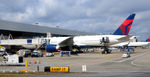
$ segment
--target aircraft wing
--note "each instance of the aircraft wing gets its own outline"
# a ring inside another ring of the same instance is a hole
[[[136,36],[126,36],[124,37],[116,39],[119,41],[116,43],[114,43],[110,44],[110,47],[116,47],[121,46],[125,46],[129,44],[129,42],[133,40],[132,38]]]
[[[135,37],[133,36],[125,36],[127,37],[123,37],[116,40],[118,40],[124,43],[124,42],[129,41],[131,37]]]
[[[60,47],[65,46],[72,46],[73,44],[73,37],[68,37],[68,38],[62,41],[58,44]]]
[[[119,47],[122,46],[120,47],[128,46],[128,43],[130,42],[124,42],[116,44],[109,46],[112,47]]]

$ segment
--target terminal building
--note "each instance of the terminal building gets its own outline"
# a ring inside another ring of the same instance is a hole
[[[9,21],[0,20],[0,39],[5,39],[10,38],[17,39],[21,38],[19,39],[24,38],[29,38],[42,37],[46,37],[47,35],[47,33],[49,33],[53,36],[69,36],[84,35],[90,35],[94,33],[90,33],[78,31],[64,29],[56,28],[49,27],[36,25],[28,24],[20,23]]]
[[[15,40],[14,39],[17,39],[17,40],[27,40],[27,39],[31,39],[32,38],[34,39],[34,38],[42,38],[42,37],[47,37],[48,35],[53,37],[60,37],[60,36],[63,37],[64,36],[90,35],[94,33],[82,32],[81,31],[67,30],[68,29],[52,28],[52,27],[46,27],[46,26],[35,25],[37,24],[33,25],[33,24],[24,24],[24,23],[17,23],[17,22],[12,22],[12,21],[4,21],[4,20],[0,20],[0,41],[2,43],[2,40],[4,43],[8,43],[9,42],[9,43],[11,44],[13,43],[13,45],[5,45],[5,46],[7,50],[6,50],[7,52],[16,53],[16,51],[18,51],[20,49],[25,48],[21,46],[18,46],[18,45],[14,45],[14,43],[16,44],[16,42],[14,42]],[[9,39],[13,39],[11,40],[11,43],[10,43],[10,40]],[[5,42],[5,41],[8,41],[8,42]],[[22,41],[21,43],[24,42]],[[13,42],[12,40],[14,40]],[[18,44],[19,42],[17,43]],[[26,42],[25,43],[26,43]]]

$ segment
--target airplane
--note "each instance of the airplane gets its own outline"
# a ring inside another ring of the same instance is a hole
[[[104,48],[104,51],[101,53],[112,53],[109,51],[109,47],[113,45],[119,44],[123,42],[127,42],[133,38],[133,36],[128,35],[132,25],[135,15],[136,14],[131,14],[120,26],[112,35],[92,35],[82,36],[66,37],[55,37],[47,38],[48,42],[49,41],[46,45],[45,49],[47,50],[45,51],[51,52],[59,50],[68,50],[73,51],[71,50],[76,49],[80,50],[81,48],[94,47],[99,47]]]
[[[150,37],[148,37],[145,42],[133,41],[130,42],[128,46],[135,47],[141,47],[150,45]]]
[[[75,49],[79,51],[80,51],[81,47],[82,48],[100,47],[104,49],[105,50],[101,53],[111,53],[111,50],[110,52],[109,47],[113,46],[114,45],[119,44],[123,42],[127,42],[132,39],[133,39],[133,36],[128,35],[132,25],[135,15],[136,14],[131,14],[120,26],[112,35],[95,35],[79,36],[62,37],[50,37],[46,38],[30,39],[21,39],[5,40],[1,40],[1,41],[0,45],[11,45],[22,46],[26,48],[33,49],[33,48],[37,50],[38,48],[39,50],[39,48],[44,46],[46,51],[49,52],[54,52],[59,50],[66,51],[73,51]],[[35,42],[36,41],[41,41],[41,43]],[[40,46],[36,46],[39,44],[40,44]],[[9,43],[10,42],[12,43]]]
[[[134,35],[132,40],[131,38],[131,40],[127,42],[123,42],[118,44],[112,45],[112,47],[118,47],[118,48],[123,50],[126,49],[134,47],[140,47],[145,48],[145,47],[150,45],[150,37],[147,38],[145,42],[143,42],[137,41],[136,37]],[[132,49],[133,51],[135,50],[133,49]]]
[[[150,37],[148,37],[146,41],[146,42],[150,42]]]

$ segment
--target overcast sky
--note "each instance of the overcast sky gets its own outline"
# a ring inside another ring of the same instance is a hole
[[[139,39],[141,39],[145,40],[150,34],[150,7],[150,0],[0,0],[0,19],[30,24],[35,24],[33,23],[39,22],[39,25],[44,26],[54,27],[59,26],[59,28],[75,30],[90,32],[96,33],[100,34],[101,33],[109,34],[107,33],[113,33],[128,16],[133,13],[137,13],[131,29],[130,34],[140,36]]]

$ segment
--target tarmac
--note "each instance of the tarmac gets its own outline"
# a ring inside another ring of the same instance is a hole
[[[80,74],[74,74],[81,77],[89,77],[92,75],[94,76],[92,77],[105,76],[111,76],[118,77],[122,75],[125,76],[139,76],[145,74],[145,76],[149,76],[150,74],[150,66],[149,68],[150,63],[149,58],[150,60],[150,49],[135,48],[135,53],[132,53],[130,58],[123,58],[121,57],[123,53],[118,50],[116,51],[114,51],[110,54],[100,54],[99,52],[89,53],[84,53],[76,55],[71,55],[70,57],[66,56],[60,57],[60,55],[56,55],[53,57],[44,57],[36,58],[38,57],[31,58],[33,57],[24,58],[24,60],[28,60],[29,64],[29,66],[28,67],[20,66],[0,66],[0,72],[7,71],[18,71],[21,69],[32,69],[31,71],[37,72],[37,66],[39,66],[39,71],[42,72],[44,71],[44,67],[47,66],[69,66],[70,68],[70,72],[77,72]],[[89,76],[87,76],[87,74],[83,73],[82,69],[82,65],[86,65],[86,73],[88,73]],[[68,77],[72,76],[72,73],[71,75],[67,75]],[[55,76],[51,76],[54,77],[58,77],[59,75]],[[64,77],[66,77],[66,75],[61,76]],[[39,63],[40,60],[40,65]],[[36,62],[37,64],[34,63]],[[0,60],[2,60],[1,58]],[[48,77],[47,75],[46,77]],[[73,77],[75,77],[74,75]]]

